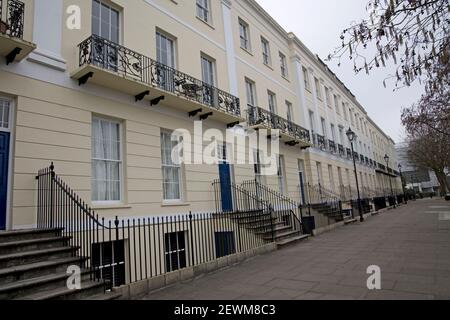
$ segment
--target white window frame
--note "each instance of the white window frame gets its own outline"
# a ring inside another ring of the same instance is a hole
[[[268,105],[269,111],[273,113],[273,114],[277,114],[277,99],[276,94],[269,90],[268,91]]]
[[[295,123],[294,115],[293,111],[293,107],[292,103],[286,100],[285,102],[286,106],[286,108],[287,120],[293,123]]]
[[[208,24],[212,24],[211,4],[210,0],[196,0],[196,15],[199,19]],[[199,13],[202,12],[200,16]],[[205,11],[206,13],[206,18],[205,15]]]
[[[101,6],[103,5],[109,8],[110,16],[110,22],[111,20],[111,11],[116,11],[118,15],[118,41],[117,39],[118,44],[120,44],[122,40],[121,29],[122,31],[122,21],[121,23],[122,15],[121,11],[118,7],[111,3],[107,1],[101,0],[93,0],[92,3],[92,7],[94,2],[98,2],[100,5],[99,27],[99,33],[101,37],[102,32],[101,27],[102,27],[102,23],[101,18],[102,18],[101,11],[102,13]],[[93,35],[93,16],[91,13],[91,31]],[[109,32],[109,36],[105,39],[110,40],[111,38],[111,25],[109,24],[110,29]]]
[[[270,44],[268,40],[266,38],[262,37],[261,38],[261,45],[262,49],[263,63],[268,66],[271,66],[272,62],[271,61],[271,53]],[[267,58],[267,62],[266,60]]]
[[[277,175],[279,187],[279,192],[284,195],[288,194],[287,193],[287,185],[286,176],[285,163],[285,159],[283,155],[278,155],[277,160]]]
[[[322,93],[320,80],[316,77],[314,77],[314,81],[316,89],[316,93],[317,97],[320,101],[323,101],[323,98]]]
[[[249,52],[251,52],[251,45],[250,36],[249,25],[245,21],[240,18],[239,19],[239,31],[240,47],[245,50]]]
[[[287,79],[289,75],[289,73],[287,61],[286,55],[279,51],[280,65],[281,73],[282,77]]]
[[[202,53],[201,56],[202,81],[206,83],[211,86],[216,86],[216,61],[212,58]],[[207,75],[211,78],[205,80],[204,76],[205,74],[204,64],[203,61],[206,61],[209,65],[211,74]],[[212,83],[208,82],[210,79]]]
[[[177,61],[176,38],[159,29],[157,29],[155,33],[155,47],[156,55],[155,55],[157,62],[162,63],[172,68],[176,68],[177,64]],[[158,35],[163,38],[171,42],[172,46],[171,47],[171,53],[172,57],[170,62],[172,65],[167,64],[162,62],[163,61],[158,61]]]
[[[309,72],[307,68],[306,67],[302,67],[302,69],[304,80],[305,89],[310,92],[311,92],[311,85],[310,81]]]
[[[256,94],[256,87],[255,82],[247,78],[245,79],[246,91],[247,104],[252,105],[250,106],[256,107],[257,103]],[[252,100],[254,101],[249,101]]]
[[[93,146],[91,146],[91,158],[92,164],[94,160],[103,161],[110,161],[110,162],[114,161],[119,163],[119,194],[120,200],[108,200],[104,201],[100,200],[101,201],[91,200],[91,201],[94,206],[113,205],[123,204],[124,202],[124,157],[123,148],[124,140],[123,129],[123,125],[121,121],[102,116],[92,116],[92,124],[94,119],[103,121],[107,121],[111,123],[119,124],[119,136],[120,140],[119,147],[119,156],[120,160],[115,160],[95,159],[92,154],[93,150]],[[91,199],[93,199],[93,190],[91,190]],[[91,180],[92,182],[94,175],[92,171]]]
[[[176,204],[183,203],[185,200],[184,193],[185,195],[184,188],[184,169],[182,164],[176,165],[177,164],[168,165],[163,163],[163,158],[161,153],[161,166],[162,182],[162,186],[163,204]],[[179,188],[179,199],[165,199],[164,196],[164,169],[165,167],[176,168],[180,169],[179,170],[179,184],[178,182]],[[166,129],[161,129],[160,134],[160,139],[163,134],[167,134],[171,136],[173,133],[173,131]],[[161,144],[161,152],[163,148]]]

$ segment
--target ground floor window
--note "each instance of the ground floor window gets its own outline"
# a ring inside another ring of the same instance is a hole
[[[92,244],[92,262],[94,269],[98,278],[109,280],[112,287],[117,287],[125,284],[126,281],[125,276],[125,245],[124,240],[113,241]]]
[[[169,233],[165,234],[165,251],[166,271],[170,272],[185,268],[186,266],[186,250],[185,231],[181,232],[177,232]]]
[[[215,232],[215,241],[216,253],[216,257],[219,258],[234,254],[236,253],[235,239],[234,232]]]

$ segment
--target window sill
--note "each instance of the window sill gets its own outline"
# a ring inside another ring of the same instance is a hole
[[[196,17],[196,18],[209,27],[214,30],[215,30],[215,27],[211,24],[208,22],[197,16]]]
[[[131,205],[121,204],[109,204],[111,205],[105,204],[93,204],[92,207],[93,210],[103,210],[122,209],[131,209],[132,207]]]
[[[264,65],[271,70],[274,71],[273,67],[269,64],[267,64],[263,62]]]
[[[254,56],[252,52],[250,50],[245,48],[241,46],[240,48],[248,54],[252,56]]]
[[[178,202],[163,202],[161,205],[161,207],[175,207],[190,206],[190,203],[184,202],[185,201],[180,201]]]
[[[281,75],[283,79],[289,82],[290,82],[290,78],[289,80],[288,76]]]

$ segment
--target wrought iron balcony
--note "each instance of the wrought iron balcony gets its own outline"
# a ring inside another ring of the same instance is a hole
[[[346,152],[347,156],[348,159],[352,159],[352,153],[350,148],[346,148]]]
[[[33,44],[23,40],[24,30],[25,5],[23,2],[16,0],[0,0],[0,55],[6,57],[6,63],[8,64],[16,61],[20,61],[37,47]]]
[[[24,25],[25,5],[23,2],[15,0],[0,0],[0,33],[10,36],[10,37],[22,39],[23,37]]]
[[[188,111],[190,116],[200,115],[200,119],[204,120],[210,116],[216,117],[229,123],[243,121],[240,108],[240,99],[205,82],[152,59],[118,44],[97,36],[93,35],[79,45],[79,69],[72,73],[72,77],[78,79],[80,85],[85,84],[88,80],[101,85],[134,95],[138,101],[146,97],[150,99],[152,105],[158,104],[162,99],[172,106]],[[179,101],[180,97],[185,99],[183,103]]]
[[[326,150],[327,149],[326,140],[324,136],[317,134],[316,135],[316,146],[321,149],[324,150]]]
[[[328,140],[328,145],[330,152],[335,153],[337,153],[337,147],[336,143],[332,140]]]
[[[298,144],[302,147],[309,147],[311,140],[309,131],[298,125],[271,112],[262,108],[248,105],[248,125],[251,127],[264,127],[270,129],[279,130],[282,137],[288,145],[296,145]]]
[[[340,156],[345,157],[346,153],[345,152],[344,146],[340,144],[338,144],[338,148],[339,154]]]
[[[359,154],[356,152],[354,152],[353,156],[357,162],[358,160],[359,162],[360,157],[359,159]]]
[[[361,154],[360,157],[360,161],[363,165],[365,163],[365,159],[364,155]]]
[[[368,167],[369,165],[369,158],[367,157],[365,157],[365,162]]]

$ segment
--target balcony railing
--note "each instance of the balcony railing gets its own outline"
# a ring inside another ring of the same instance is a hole
[[[364,155],[361,154],[360,157],[360,161],[363,165],[365,163],[365,159]]]
[[[340,156],[345,157],[346,155],[345,150],[343,145],[338,144],[338,148],[339,154]]]
[[[0,33],[5,34],[11,37],[23,39],[23,36],[24,25],[25,5],[23,2],[15,0],[0,0]]]
[[[79,45],[79,66],[92,65],[153,87],[157,87],[162,90],[173,94],[181,96],[187,99],[237,117],[241,117],[240,102],[239,98],[206,83],[191,76],[120,45],[100,37],[93,35]]]
[[[350,148],[346,148],[346,152],[347,156],[348,159],[352,159],[352,153]]]
[[[271,129],[280,130],[281,133],[288,135],[295,140],[299,140],[305,142],[310,143],[310,135],[309,131],[298,125],[271,112],[262,108],[248,105],[248,118],[249,126],[263,125]]]
[[[337,153],[337,147],[336,143],[332,140],[329,140],[328,143],[328,145],[330,152],[335,153]]]
[[[326,150],[327,149],[326,140],[324,136],[317,134],[316,135],[316,146],[321,149],[324,150]]]

